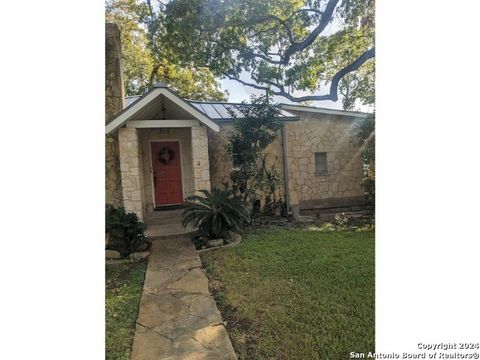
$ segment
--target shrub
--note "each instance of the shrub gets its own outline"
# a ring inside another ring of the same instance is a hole
[[[144,234],[145,227],[144,223],[139,221],[137,216],[134,212],[126,213],[124,207],[119,207],[117,208],[107,203],[106,208],[106,232],[110,232],[112,240],[111,241],[111,247],[123,253],[130,253],[136,251],[140,245],[144,243],[146,238]]]
[[[229,230],[237,231],[250,220],[247,210],[238,197],[234,196],[232,191],[228,189],[224,190],[214,188],[211,192],[206,190],[201,190],[202,196],[193,195],[187,198],[189,202],[183,213],[183,226],[190,224],[198,228],[203,235],[211,239],[220,238],[224,238],[226,234]]]

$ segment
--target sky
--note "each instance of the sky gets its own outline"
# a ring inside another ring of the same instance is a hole
[[[255,89],[241,84],[236,81],[227,79],[220,80],[221,84],[223,90],[228,90],[229,94],[229,102],[241,102],[249,99],[252,94],[258,95],[263,93],[261,90]],[[342,101],[342,96],[343,95],[339,94],[339,98],[337,102],[329,101],[316,101],[310,102],[312,106],[343,110]],[[275,102],[284,103],[294,103],[289,100],[283,97],[275,96],[274,99]],[[364,111],[369,110],[361,108],[360,110]]]

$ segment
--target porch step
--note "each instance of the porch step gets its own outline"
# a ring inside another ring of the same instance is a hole
[[[177,224],[181,224],[182,220],[182,215],[183,209],[174,209],[176,210],[155,211],[146,215],[145,222],[146,226],[155,225],[162,225]]]
[[[185,228],[180,224],[171,224],[167,225],[151,225],[147,227],[145,233],[150,240],[157,240],[166,239],[187,237],[192,236],[196,233],[196,229],[190,228],[191,227]]]

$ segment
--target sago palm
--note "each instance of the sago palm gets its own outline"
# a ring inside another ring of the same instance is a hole
[[[240,199],[234,196],[231,190],[223,190],[215,188],[210,191],[206,190],[201,190],[202,196],[193,195],[187,198],[189,202],[183,213],[183,226],[192,225],[199,228],[202,233],[210,238],[223,238],[229,230],[239,230],[242,225],[249,222],[249,217],[247,209],[245,208]]]

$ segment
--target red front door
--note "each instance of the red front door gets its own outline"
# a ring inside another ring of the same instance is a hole
[[[179,146],[179,142],[151,142],[153,178],[154,180],[155,202],[156,206],[179,204],[183,203],[182,181],[180,155]]]

